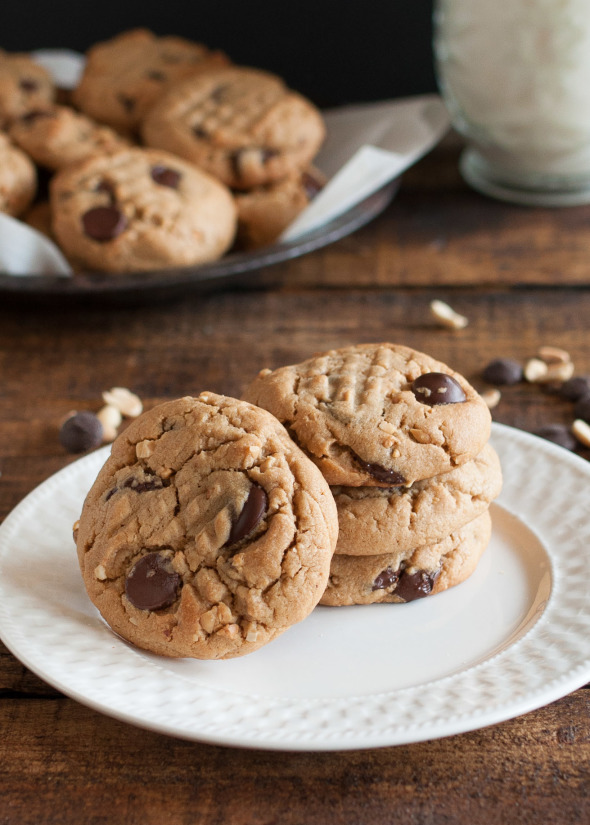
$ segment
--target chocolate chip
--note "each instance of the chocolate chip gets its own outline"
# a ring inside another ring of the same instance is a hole
[[[127,113],[131,113],[134,110],[136,103],[135,99],[121,93],[117,95],[117,98]]]
[[[224,99],[226,90],[229,88],[228,84],[222,84],[211,91],[210,97],[213,101],[217,103],[221,103]]]
[[[535,431],[535,434],[564,448],[570,450],[575,450],[578,442],[571,432],[568,426],[561,424],[550,424],[542,427]]]
[[[378,464],[364,461],[357,455],[353,453],[356,461],[360,466],[364,470],[378,481],[393,487],[406,484],[406,479],[398,472],[394,470],[386,468]]]
[[[167,78],[166,74],[160,71],[156,70],[151,70],[146,73],[148,78],[158,81],[165,81]]]
[[[229,545],[236,543],[247,536],[256,526],[263,517],[268,507],[268,499],[265,491],[258,484],[252,484],[249,494],[239,515],[233,524],[230,533],[227,543]]]
[[[75,413],[66,420],[61,427],[59,434],[59,440],[63,447],[70,452],[75,453],[83,452],[96,447],[102,443],[103,433],[102,425],[97,416],[90,412],[83,411]]]
[[[588,393],[579,398],[574,407],[574,417],[578,418],[590,423],[590,393]]]
[[[485,381],[493,385],[510,385],[518,383],[523,380],[523,367],[518,361],[508,358],[498,358],[491,361],[483,370],[482,375]]]
[[[377,575],[373,583],[372,590],[386,589],[398,582],[400,574],[399,570],[395,571],[388,567]]]
[[[32,79],[24,78],[19,83],[20,88],[24,91],[28,92],[32,92],[38,89],[39,85],[37,81]]]
[[[198,125],[197,125],[193,127],[193,133],[197,138],[202,139],[207,139],[209,135],[207,131],[202,127]]]
[[[151,176],[154,181],[160,185],[175,189],[177,189],[179,185],[182,176],[180,172],[161,165],[158,165],[151,168]]]
[[[86,235],[95,240],[102,242],[112,240],[122,233],[127,228],[127,219],[123,213],[115,206],[102,206],[92,208],[82,215],[82,221]]]
[[[431,572],[420,570],[412,574],[405,572],[401,574],[399,582],[395,591],[395,594],[403,598],[405,602],[408,602],[429,596],[432,591],[434,584],[440,573],[440,571]]]
[[[48,117],[53,117],[55,116],[53,112],[45,110],[32,110],[21,116],[20,120],[25,123],[32,123],[41,118]]]
[[[134,477],[131,477],[125,480],[121,487],[131,489],[135,492],[140,493],[161,489],[165,486],[163,480],[158,476],[154,476],[145,481],[140,481]]]
[[[585,395],[590,395],[590,376],[586,375],[582,376],[575,376],[564,382],[559,389],[559,395],[568,400],[577,401]]]
[[[442,405],[465,402],[466,398],[465,394],[459,383],[453,378],[447,374],[435,372],[420,375],[412,384],[411,389],[415,396],[420,402],[431,406],[438,405]]]
[[[160,552],[149,552],[137,561],[127,576],[125,583],[125,592],[128,599],[135,607],[141,610],[157,610],[168,606],[176,600],[181,583],[181,576],[173,570],[169,559]]]

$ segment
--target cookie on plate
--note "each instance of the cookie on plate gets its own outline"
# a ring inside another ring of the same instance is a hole
[[[38,164],[54,171],[97,154],[106,154],[128,146],[129,142],[111,128],[97,123],[91,119],[69,107],[61,106],[48,106],[30,112],[15,120],[9,130],[10,137],[19,146]]]
[[[10,53],[0,49],[0,128],[6,128],[13,120],[37,109],[45,107],[54,100],[56,93],[55,85],[48,71],[33,61],[29,55],[22,53]]]
[[[205,46],[180,37],[170,36],[159,37],[146,29],[139,28],[124,32],[109,40],[96,44],[88,50],[85,70],[78,86],[74,91],[72,97],[74,104],[87,115],[120,131],[127,133],[134,132],[141,119],[165,90],[187,76],[229,63],[228,58],[220,52],[212,51]]]
[[[31,203],[36,193],[37,185],[37,175],[34,165],[27,155],[14,145],[5,134],[0,133],[0,211],[13,216],[20,216]]]
[[[464,377],[430,356],[401,345],[382,343],[358,345],[326,352],[295,365],[261,371],[244,393],[245,399],[272,412],[287,428],[294,439],[313,459],[331,485],[392,487],[403,486],[446,472],[471,460],[481,452],[490,435],[491,415],[485,403]]]
[[[232,244],[236,226],[236,209],[232,195],[224,185],[186,161],[162,151],[133,147],[108,155],[98,155],[60,171],[52,180],[50,190],[54,233],[65,254],[93,269],[114,272],[141,271],[201,264],[219,258]]]
[[[269,245],[275,241],[289,225],[308,205],[325,184],[325,178],[318,170],[311,168],[301,173],[290,176],[276,183],[235,194],[238,218],[236,245],[239,249],[250,250]]]
[[[338,529],[334,502],[320,472],[291,441],[282,427],[270,414],[245,402],[205,392],[197,398],[188,397],[162,404],[139,417],[118,437],[84,504],[77,535],[79,564],[88,594],[109,625],[124,638],[145,649],[168,656],[213,659],[240,656],[258,649],[313,611],[325,588]]]
[[[408,602],[441,592],[466,580],[474,571],[490,539],[491,533],[491,520],[489,511],[485,510],[480,516],[439,541],[419,548],[407,555],[398,553],[364,556],[335,555],[332,561],[329,582],[319,604],[334,606]]]
[[[325,128],[321,114],[308,100],[287,88],[281,79],[269,73],[245,67],[230,67],[194,76],[178,84],[163,95],[146,116],[140,129],[146,144],[173,152],[197,164],[225,182],[231,188],[241,190],[266,185],[306,169],[316,154],[324,138]]]
[[[430,479],[417,482],[410,487],[383,488],[375,487],[332,487],[339,518],[339,535],[336,553],[354,556],[400,553],[437,541],[481,515],[501,492],[502,476],[499,458],[492,446],[488,443],[479,455],[472,460],[448,472]]]

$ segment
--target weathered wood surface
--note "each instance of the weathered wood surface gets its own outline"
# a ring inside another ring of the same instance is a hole
[[[376,222],[336,245],[280,267],[278,286],[265,290],[228,290],[167,305],[140,308],[48,311],[0,306],[0,519],[40,482],[76,458],[65,453],[56,439],[60,420],[70,409],[99,409],[101,391],[117,384],[136,390],[148,407],[162,400],[207,389],[237,395],[260,368],[293,362],[316,351],[362,341],[397,340],[439,357],[482,387],[479,374],[491,356],[504,355],[525,360],[546,343],[569,350],[579,373],[590,372],[588,348],[590,209],[527,210],[486,200],[464,188],[455,170],[456,150],[452,144],[428,158],[406,177],[398,198]],[[0,645],[0,824],[83,823],[195,823],[227,825],[383,825],[387,823],[531,823],[587,823],[590,819],[590,693],[586,688],[521,718],[480,731],[402,747],[339,753],[284,754],[228,749],[181,741],[137,729],[91,711],[44,684]],[[522,385],[505,389],[494,419],[531,431],[548,422],[571,420],[572,405],[536,386]],[[450,331],[436,327],[428,311],[434,297],[446,300],[471,320],[466,330]]]

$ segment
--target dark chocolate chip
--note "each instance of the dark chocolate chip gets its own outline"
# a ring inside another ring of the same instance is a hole
[[[20,120],[26,123],[32,123],[39,119],[47,117],[53,117],[55,116],[53,112],[46,110],[42,110],[32,110],[28,112],[21,116]]]
[[[207,131],[202,127],[199,125],[197,125],[192,128],[193,133],[197,138],[202,139],[207,139],[209,135]]]
[[[65,449],[73,453],[85,452],[87,450],[97,447],[102,443],[103,433],[103,427],[97,416],[90,412],[85,411],[78,412],[68,418],[61,427],[59,434],[59,438],[60,442]]]
[[[229,545],[236,543],[250,534],[263,517],[268,507],[268,499],[266,493],[263,488],[256,484],[252,484],[249,494],[239,515],[233,524],[230,533],[227,543]]]
[[[180,172],[161,165],[158,165],[151,168],[151,176],[154,181],[160,185],[175,189],[177,189],[179,185],[182,176]]]
[[[372,590],[386,589],[398,582],[400,574],[399,570],[395,571],[388,567],[376,576],[372,586]]]
[[[518,361],[508,358],[498,358],[491,361],[483,370],[482,376],[485,381],[493,385],[510,385],[518,383],[523,380],[523,367]]]
[[[357,455],[353,453],[356,461],[360,466],[364,470],[378,481],[391,487],[403,485],[407,482],[405,477],[398,472],[394,470],[386,468],[378,464],[364,461]]]
[[[148,78],[158,81],[164,81],[168,78],[164,72],[156,70],[151,70],[146,73]]]
[[[465,393],[459,383],[453,378],[447,374],[435,372],[430,372],[419,376],[412,384],[412,391],[417,399],[422,403],[432,406],[437,405],[444,405],[464,402],[466,399]]]
[[[117,95],[117,98],[127,113],[131,113],[134,110],[136,103],[135,99],[121,93]]]
[[[92,208],[82,215],[82,221],[86,235],[95,240],[102,242],[112,240],[122,233],[127,228],[127,219],[123,213],[115,206],[102,206]]]
[[[173,570],[169,559],[159,552],[150,552],[137,561],[127,576],[125,583],[125,592],[128,599],[135,607],[141,610],[157,610],[171,605],[177,598],[181,583],[181,576]]]
[[[401,574],[395,593],[407,602],[423,598],[431,594],[434,584],[440,573],[440,571],[431,572],[420,570],[412,574],[405,572]]]
[[[574,407],[574,412],[575,418],[581,419],[585,421],[590,423],[590,393],[588,393],[579,398]]]
[[[219,103],[223,101],[225,94],[226,90],[229,88],[228,84],[222,84],[211,91],[210,97],[214,102]]]
[[[570,450],[575,450],[577,445],[577,441],[567,426],[562,424],[550,424],[542,427],[535,431],[535,434],[564,448]]]
[[[154,475],[146,480],[140,481],[134,477],[127,478],[122,485],[122,488],[128,488],[133,490],[134,492],[141,493],[158,489],[162,489],[165,485],[163,480],[158,476]]]
[[[23,78],[19,83],[20,88],[24,91],[29,92],[33,92],[39,88],[39,83],[35,80],[27,78]]]
[[[568,400],[577,401],[585,395],[590,395],[590,376],[586,375],[582,376],[575,376],[564,382],[559,389],[559,395]]]

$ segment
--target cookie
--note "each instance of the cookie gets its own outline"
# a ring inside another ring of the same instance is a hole
[[[50,192],[54,233],[66,255],[94,269],[112,272],[126,272],[195,265],[217,259],[230,247],[235,233],[236,219],[235,203],[229,190],[210,176],[183,160],[164,152],[133,147],[105,156],[94,156],[83,162],[63,169],[52,179]]]
[[[36,193],[37,185],[37,177],[35,168],[28,156],[15,146],[11,142],[5,134],[0,133],[0,212],[13,216],[20,216],[31,203]]]
[[[34,110],[15,120],[9,130],[10,138],[37,163],[45,168],[55,171],[97,154],[106,154],[128,146],[128,142],[112,129],[97,123],[71,108],[63,106],[52,106]]]
[[[0,49],[0,128],[6,128],[13,120],[38,109],[43,108],[52,102],[56,94],[56,88],[48,71],[33,61],[27,54],[6,52]]]
[[[490,435],[491,415],[485,403],[464,377],[429,356],[401,345],[383,343],[353,346],[320,354],[298,364],[261,372],[244,393],[245,399],[272,412],[287,428],[294,439],[316,462],[330,485],[391,487],[410,484],[446,472],[471,460],[481,452]]]
[[[192,77],[180,83],[163,95],[147,115],[141,127],[144,142],[148,145],[168,150],[195,163],[220,179],[232,188],[242,190],[270,184],[307,168],[319,149],[326,132],[320,112],[302,96],[288,89],[280,78],[266,72],[244,67],[229,67]]]
[[[385,488],[371,487],[332,487],[339,517],[339,536],[335,553],[354,556],[401,553],[436,541],[478,517],[500,493],[502,482],[500,462],[495,450],[488,443],[474,459],[451,471],[433,478],[417,482],[410,487]]]
[[[79,84],[72,96],[75,106],[94,119],[126,133],[134,132],[141,119],[165,90],[187,76],[229,63],[228,58],[220,52],[211,51],[206,46],[175,36],[158,37],[149,30],[140,28],[124,32],[109,40],[96,44],[88,50],[86,66]]]
[[[312,168],[302,173],[288,177],[276,183],[263,187],[257,187],[249,191],[236,193],[238,224],[236,243],[237,249],[250,250],[269,245],[275,241],[289,225],[308,205],[325,184],[325,178],[319,171]]]
[[[436,543],[418,548],[406,558],[399,553],[364,556],[335,555],[332,560],[329,582],[319,604],[331,606],[340,606],[358,604],[393,603],[409,602],[441,592],[466,580],[473,572],[490,539],[491,533],[491,516],[486,509],[480,516]]]
[[[166,656],[212,659],[240,656],[260,648],[311,612],[324,591],[338,531],[334,501],[320,472],[290,440],[284,429],[271,415],[245,402],[204,392],[197,398],[188,397],[163,404],[137,418],[114,442],[111,455],[100,472],[84,503],[77,535],[77,548],[81,571],[89,597],[115,632],[141,648]]]

